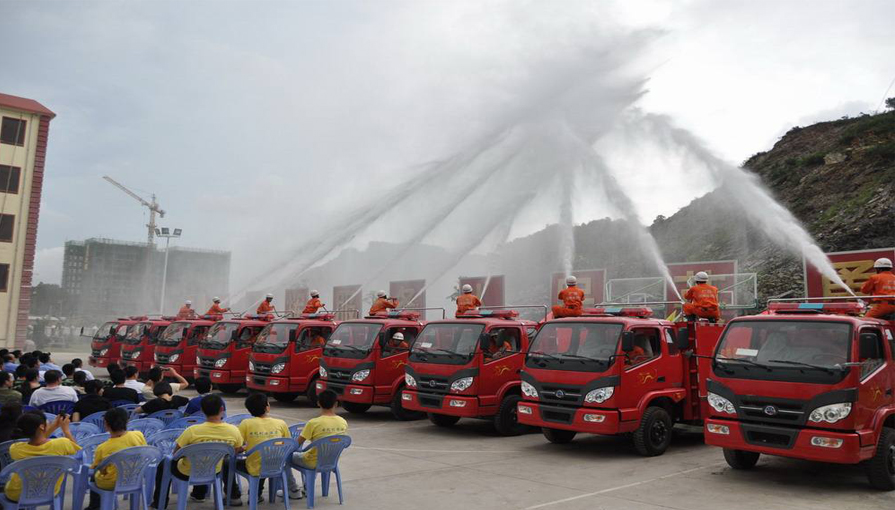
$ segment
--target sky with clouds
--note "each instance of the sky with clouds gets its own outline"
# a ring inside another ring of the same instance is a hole
[[[245,281],[286,236],[295,245],[305,234],[412,175],[418,165],[446,156],[486,135],[506,112],[537,96],[535,84],[563,85],[550,64],[570,48],[594,39],[629,41],[634,33],[644,42],[623,47],[628,69],[647,81],[635,106],[646,112],[666,114],[701,138],[720,157],[735,163],[769,147],[791,126],[876,110],[895,75],[894,1],[794,1],[456,2],[334,1],[318,2],[30,1],[6,0],[0,7],[0,45],[21,50],[5,52],[1,92],[38,99],[59,115],[52,123],[40,223],[35,281],[59,282],[64,241],[96,237],[142,241],[148,216],[138,204],[100,178],[106,174],[146,195],[155,192],[168,215],[162,224],[184,228],[183,245],[234,251],[234,281]],[[625,179],[641,219],[647,223],[658,214],[668,215],[708,189],[704,183],[662,178],[661,171],[631,169]],[[599,213],[584,210],[575,216],[580,223]]]

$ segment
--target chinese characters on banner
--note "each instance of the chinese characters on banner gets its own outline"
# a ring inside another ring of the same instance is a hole
[[[473,289],[473,293],[481,299],[483,306],[505,306],[505,288],[503,275],[491,276],[486,290],[485,284],[488,279],[487,277],[460,277],[459,282],[460,286],[467,284],[471,285]],[[484,289],[485,295],[481,295]]]
[[[412,302],[411,301],[425,286],[425,280],[407,280],[403,281],[393,281],[389,283],[389,297],[399,299],[399,308],[426,308],[426,296],[424,292]]]
[[[604,295],[606,272],[603,268],[596,270],[587,270],[573,271],[571,274],[577,278],[577,285],[585,294],[584,307],[592,307],[604,301]],[[553,273],[552,280],[550,301],[555,304],[559,302],[557,297],[559,292],[566,287],[565,279],[566,277],[564,273]]]
[[[873,265],[876,259],[883,257],[895,259],[895,248],[875,249],[825,253],[842,279],[856,294],[860,294],[860,288],[875,271]],[[805,297],[845,297],[850,296],[845,290],[824,276],[813,266],[803,260],[805,289]]]
[[[305,287],[300,288],[289,288],[285,289],[285,298],[284,309],[291,312],[295,315],[300,315],[306,304],[308,299],[310,299],[309,294],[309,289]]]
[[[335,309],[344,310],[344,311],[336,313],[336,320],[349,320],[364,316],[367,310],[363,309],[361,285],[347,285],[343,286],[333,286],[333,304],[331,310]],[[359,314],[355,313],[355,309]]]
[[[668,269],[679,293],[683,296],[689,287],[688,281],[698,272],[703,271],[709,275],[709,284],[719,289],[719,303],[730,305],[736,304],[734,287],[736,283],[737,264],[736,260],[672,263],[667,264]],[[666,300],[676,299],[674,292],[668,284],[666,290]]]

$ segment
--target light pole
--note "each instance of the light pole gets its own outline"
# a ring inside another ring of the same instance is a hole
[[[171,229],[167,227],[157,227],[155,230],[157,237],[166,239],[165,254],[164,259],[160,301],[159,313],[163,314],[164,301],[165,297],[167,273],[169,246],[171,238],[179,238],[183,230],[179,228]]]

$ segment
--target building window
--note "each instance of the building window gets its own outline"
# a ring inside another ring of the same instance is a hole
[[[0,165],[0,192],[15,194],[17,194],[19,186],[21,169],[17,167],[5,165]]]
[[[0,142],[12,145],[24,146],[26,121],[7,117],[2,117],[2,125],[0,125]]]
[[[0,242],[12,242],[13,238],[14,227],[15,219],[15,215],[0,214]]]
[[[0,292],[8,292],[8,286],[9,268],[10,268],[9,264],[0,264]]]

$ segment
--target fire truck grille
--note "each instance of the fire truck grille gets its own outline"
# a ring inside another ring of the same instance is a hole
[[[199,360],[200,362],[200,366],[206,368],[214,368],[215,359],[211,358],[201,358],[200,356]]]
[[[562,404],[572,404],[577,403],[581,400],[582,394],[582,389],[578,386],[569,386],[545,385],[540,392],[540,400],[546,402]]]
[[[448,379],[446,377],[442,377],[425,375],[420,375],[420,379],[417,386],[419,392],[423,393],[440,394],[447,394],[449,387]]]
[[[766,426],[742,423],[741,426],[746,442],[753,445],[775,448],[786,449],[792,448],[798,435],[799,429],[791,429],[779,427]]]
[[[272,365],[265,363],[253,362],[254,368],[254,373],[263,374],[267,374],[271,372]]]
[[[553,408],[542,406],[541,409],[541,415],[544,420],[558,423],[571,424],[574,417],[574,411],[557,408]]]
[[[156,354],[156,361],[163,364],[169,362],[169,355],[167,354],[162,354],[158,353],[160,354]]]
[[[132,351],[122,351],[121,355],[122,359],[126,360],[130,360],[132,357]]]
[[[330,369],[328,372],[328,379],[333,381],[350,382],[351,372],[347,370]]]
[[[805,403],[797,400],[779,399],[758,398],[747,396],[740,397],[739,411],[744,419],[772,424],[799,424],[804,422],[805,414]]]
[[[101,349],[93,349],[92,348],[91,353],[94,357],[99,357],[100,355]]]

